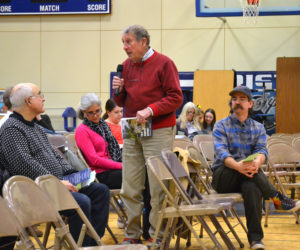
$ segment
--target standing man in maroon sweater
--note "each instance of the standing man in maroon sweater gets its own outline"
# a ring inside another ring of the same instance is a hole
[[[125,233],[125,239],[123,244],[130,244],[139,242],[141,233],[141,216],[143,205],[143,199],[142,192],[144,188],[145,181],[146,161],[150,156],[161,156],[161,150],[166,148],[172,150],[175,131],[176,119],[175,113],[176,109],[180,107],[183,101],[182,92],[180,86],[178,72],[174,62],[167,57],[153,50],[150,46],[150,37],[147,30],[141,26],[137,25],[132,25],[125,29],[122,36],[123,48],[129,58],[123,62],[123,68],[122,78],[114,77],[113,82],[113,90],[119,88],[119,95],[114,97],[115,102],[120,106],[125,107],[125,117],[136,117],[138,123],[145,123],[148,117],[152,117],[152,123],[153,133],[152,137],[148,138],[125,139],[123,147],[123,178],[121,194],[127,209],[128,217],[128,226]],[[163,191],[159,186],[157,182],[152,175],[148,172],[152,209],[150,215],[150,222],[151,226],[149,232],[151,237],[149,241],[154,237],[155,227],[163,198]]]

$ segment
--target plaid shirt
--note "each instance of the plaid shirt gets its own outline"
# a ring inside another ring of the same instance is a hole
[[[226,118],[219,121],[215,124],[213,132],[214,147],[215,153],[215,158],[212,167],[213,170],[218,167],[224,165],[224,162],[227,157],[231,157],[238,161],[244,159],[250,155],[256,153],[260,153],[264,154],[267,158],[268,155],[266,147],[266,132],[262,124],[248,117],[243,124],[233,115]]]

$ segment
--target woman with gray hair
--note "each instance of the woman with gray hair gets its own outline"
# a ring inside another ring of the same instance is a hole
[[[116,139],[112,134],[110,129],[106,122],[101,117],[102,110],[101,107],[101,102],[98,96],[94,93],[84,94],[81,98],[80,105],[78,112],[78,117],[83,120],[83,123],[76,128],[75,137],[76,143],[83,154],[88,164],[92,170],[95,170],[97,179],[102,183],[107,185],[111,189],[120,189],[122,181],[122,156],[120,147]]]

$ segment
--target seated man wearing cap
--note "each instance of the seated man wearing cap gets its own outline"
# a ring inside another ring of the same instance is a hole
[[[262,198],[273,200],[276,209],[288,210],[300,205],[300,201],[296,202],[277,191],[268,180],[260,167],[266,161],[268,154],[266,146],[266,133],[263,125],[250,118],[249,114],[251,113],[253,105],[251,90],[244,86],[238,86],[229,93],[231,99],[229,103],[231,111],[231,115],[217,122],[214,127],[213,134],[215,153],[215,159],[212,166],[213,174],[212,185],[217,192],[222,193],[240,192],[244,200],[245,214],[247,222],[248,234],[248,240],[252,249],[266,249],[262,241],[263,237],[263,231],[261,226],[262,210]],[[258,153],[253,161],[246,162],[242,161],[249,156]]]

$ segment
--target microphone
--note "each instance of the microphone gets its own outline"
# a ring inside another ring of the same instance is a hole
[[[120,64],[117,66],[117,77],[121,79],[122,78],[123,66],[124,65]],[[120,87],[119,87],[115,89],[115,96],[118,96],[119,95]]]

